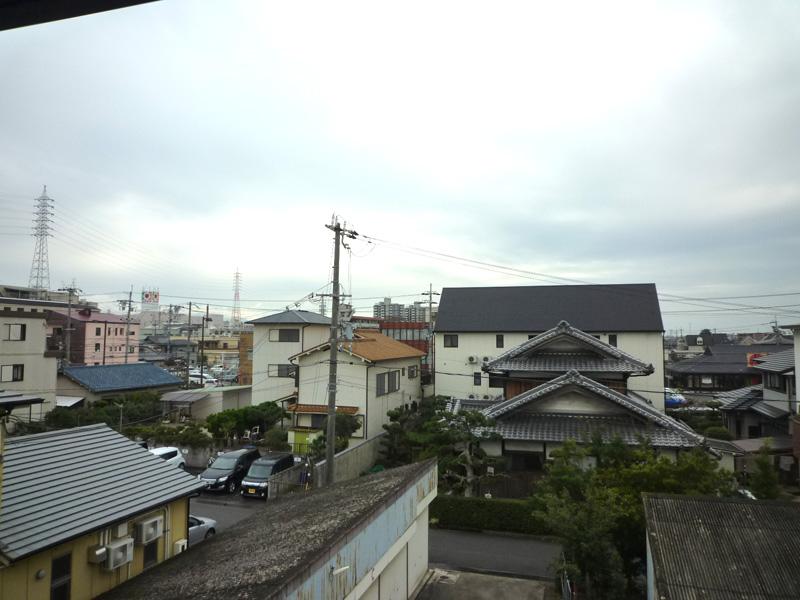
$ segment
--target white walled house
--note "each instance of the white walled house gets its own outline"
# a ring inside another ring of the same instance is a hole
[[[301,310],[289,310],[250,321],[253,326],[252,401],[254,405],[269,401],[282,401],[296,398],[297,390],[297,365],[292,364],[289,358],[310,348],[317,346],[330,338],[330,318],[312,312]]]
[[[369,439],[383,432],[383,424],[388,423],[387,411],[421,400],[420,365],[423,352],[373,330],[356,330],[353,340],[340,343],[338,354],[336,406],[339,412],[356,415],[363,425],[352,437]],[[288,409],[294,416],[288,439],[299,450],[321,432],[322,424],[327,414],[328,369],[330,344],[324,343],[296,355],[291,359],[299,368],[299,392],[296,404],[290,404]]]
[[[554,327],[562,320],[653,367],[652,373],[636,379],[636,392],[648,400],[657,409],[664,411],[664,369],[663,326],[655,284],[624,284],[620,285],[594,285],[443,288],[435,329],[435,394],[456,398],[495,399],[503,393],[502,384],[483,370],[483,366],[508,350]]]
[[[39,396],[45,400],[35,409],[33,418],[40,418],[56,406],[57,357],[60,353],[56,350],[48,350],[47,341],[47,311],[41,308],[15,304],[13,299],[0,299],[0,391],[17,392]],[[20,417],[28,420],[28,410],[19,413]]]

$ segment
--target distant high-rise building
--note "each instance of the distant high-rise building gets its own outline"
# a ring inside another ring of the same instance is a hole
[[[390,297],[385,297],[383,302],[374,304],[373,309],[373,316],[382,319],[396,319],[401,320],[405,318],[405,309],[404,305],[397,303],[392,303]]]

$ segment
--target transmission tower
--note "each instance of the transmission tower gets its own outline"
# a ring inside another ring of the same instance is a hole
[[[40,297],[44,297],[50,287],[48,245],[47,238],[51,237],[53,209],[53,200],[47,196],[45,184],[41,197],[36,198],[33,225],[33,235],[35,239],[35,246],[28,286],[38,291]]]
[[[232,328],[240,328],[241,326],[240,293],[242,277],[237,268],[234,274],[233,286],[234,294],[234,300],[231,318],[231,324]]]

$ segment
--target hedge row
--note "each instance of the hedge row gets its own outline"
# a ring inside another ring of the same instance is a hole
[[[528,501],[515,499],[450,496],[438,496],[430,506],[430,516],[439,527],[450,529],[502,531],[529,534],[548,534],[544,524],[533,516],[533,505]]]

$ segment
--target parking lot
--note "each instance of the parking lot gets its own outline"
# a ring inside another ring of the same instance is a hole
[[[248,499],[242,498],[238,491],[234,494],[204,492],[199,496],[190,499],[190,514],[202,517],[210,517],[218,522],[217,533],[225,530],[254,512],[265,506],[265,500]]]

